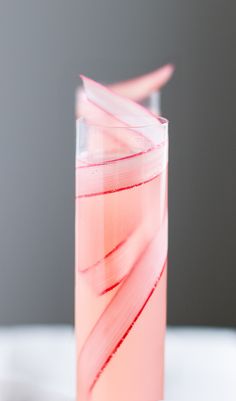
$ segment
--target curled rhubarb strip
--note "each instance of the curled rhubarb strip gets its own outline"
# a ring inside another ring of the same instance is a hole
[[[89,267],[84,268],[78,264],[78,270],[84,279],[86,279],[90,286],[97,295],[101,295],[117,286],[129,273],[135,264],[136,261],[142,253],[151,239],[152,239],[160,218],[155,207],[145,214],[145,215],[132,232],[128,234],[126,238],[119,243],[103,258]]]
[[[167,140],[160,145],[143,152],[142,152],[103,163],[103,168],[97,168],[101,165],[98,163],[87,165],[80,165],[76,170],[76,198],[87,197],[126,189],[149,182],[157,177],[166,168],[168,160],[168,143]],[[116,182],[118,186],[114,186]]]
[[[174,70],[174,66],[171,64],[167,64],[151,72],[135,78],[128,80],[115,83],[109,86],[110,89],[116,93],[128,98],[137,102],[142,100],[149,96],[152,92],[160,90],[170,79],[172,77]],[[107,116],[104,112],[103,115],[95,108],[91,108],[91,105],[85,103],[86,97],[82,89],[80,88],[77,94],[76,105],[76,113],[77,117],[82,116],[90,116],[95,113],[100,113],[95,116],[97,117],[103,117],[107,118]]]
[[[158,122],[150,111],[134,102],[142,100],[166,84],[170,79],[174,71],[174,66],[171,64],[167,64],[150,73],[126,81],[120,82],[110,85],[106,88],[92,80],[83,76],[82,79],[86,90],[79,89],[77,94],[76,105],[76,113],[77,117],[82,116],[90,121],[94,121],[100,125],[100,131],[88,139],[89,143],[87,147],[91,154],[93,150],[97,150],[97,146],[106,135],[106,142],[102,141],[107,150],[112,151],[115,149],[128,153],[132,149],[140,147],[143,149],[148,149],[154,143],[153,138],[154,127],[145,128],[145,132],[143,136],[143,128],[133,129],[132,136],[129,131],[131,126],[157,124]],[[106,127],[118,127],[122,126],[122,130],[113,130],[112,135]],[[151,138],[149,137],[148,130],[151,130]],[[125,133],[124,127],[129,127]]]
[[[117,292],[102,314],[92,330],[80,352],[78,363],[78,367],[80,374],[80,386],[81,394],[88,397],[101,373],[118,348],[140,314],[160,276],[167,257],[167,214],[162,224],[155,236],[148,243],[146,247],[138,258],[135,265],[128,276],[124,279]]]
[[[79,105],[79,115],[81,115],[89,121],[96,122],[96,125],[99,125],[99,130],[95,126],[92,135],[87,139],[89,142],[87,146],[90,155],[93,155],[93,152],[98,150],[100,143],[104,144],[103,145],[103,151],[110,150],[119,149],[124,152],[131,151],[129,150],[136,146],[144,145],[144,140],[139,137],[136,133],[135,136],[133,131],[131,136],[128,127],[125,133],[125,125],[119,121],[112,115],[107,113],[101,108],[94,104],[93,102],[89,101],[84,92],[81,92],[78,103]],[[122,133],[118,130],[114,131],[112,135],[107,127],[114,127],[118,125],[122,125]],[[145,140],[147,142],[147,146],[151,146],[149,142]],[[92,130],[90,127],[90,131]]]
[[[162,119],[156,116],[150,111],[141,105],[121,95],[117,94],[110,89],[93,80],[82,75],[81,78],[83,82],[87,99],[91,105],[94,105],[97,109],[102,111],[103,115],[105,110],[106,115],[120,123],[117,127],[128,127],[134,129],[145,141],[151,145],[162,142],[165,135],[160,129],[162,123]],[[104,120],[99,121],[104,125]],[[116,124],[112,124],[111,127],[118,125]],[[93,117],[91,121],[94,121]]]
[[[157,69],[144,75],[125,81],[117,83],[109,86],[115,92],[119,94],[135,101],[141,101],[145,98],[149,96],[152,92],[160,90],[170,79],[173,74],[174,70],[174,64],[167,64]]]
[[[109,193],[118,189],[113,183],[119,184],[119,189],[127,189],[139,183],[145,183],[154,178],[163,171],[167,164],[168,154],[167,122],[164,120],[155,116],[145,108],[126,98],[116,94],[107,88],[88,78],[83,77],[87,101],[95,111],[95,120],[97,124],[96,110],[101,110],[103,122],[106,121],[104,116],[109,116],[117,121],[121,124],[121,128],[106,127],[89,124],[89,129],[92,130],[91,141],[92,148],[97,146],[96,138],[99,132],[102,137],[98,141],[105,147],[110,140],[110,147],[113,141],[123,141],[120,147],[116,145],[117,152],[112,152],[121,156],[116,158],[104,160],[100,163],[99,160],[89,161],[89,166],[83,165],[78,161],[76,173],[76,197],[91,196],[103,193]],[[134,151],[124,151],[125,145],[127,149],[134,149]],[[97,167],[103,163],[103,170]],[[102,122],[98,119],[98,124]],[[82,124],[79,120],[78,124]]]

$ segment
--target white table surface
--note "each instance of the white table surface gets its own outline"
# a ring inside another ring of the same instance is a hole
[[[0,401],[74,401],[75,365],[75,358],[74,335],[72,328],[60,326],[56,327],[40,326],[36,327],[0,328]],[[166,382],[165,399],[176,401],[221,401],[236,400],[236,332],[232,330],[183,328],[168,328],[166,344]]]

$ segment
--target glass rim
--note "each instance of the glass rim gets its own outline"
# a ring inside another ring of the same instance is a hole
[[[76,119],[76,148],[77,150],[77,140],[79,140],[80,134],[80,127],[86,127],[86,125],[83,126],[84,123],[87,124],[87,127],[91,127],[97,129],[104,129],[125,130],[129,129],[132,130],[144,128],[151,128],[155,127],[158,136],[158,130],[164,138],[160,138],[160,141],[156,143],[151,143],[145,148],[136,149],[134,152],[127,154],[117,156],[116,154],[112,155],[107,159],[99,161],[94,161],[88,164],[76,165],[76,169],[83,169],[93,167],[97,167],[103,165],[109,165],[118,162],[124,161],[128,159],[132,159],[150,152],[155,150],[162,149],[166,146],[168,147],[168,125],[169,121],[163,117],[157,116],[160,125],[153,123],[144,125],[128,126],[115,126],[97,123],[90,120],[82,116],[81,116]],[[79,155],[76,150],[76,160],[80,159]]]
[[[86,117],[81,116],[77,118],[76,119],[76,124],[79,123],[84,123],[88,125],[88,126],[100,128],[119,129],[135,129],[144,128],[159,127],[154,123],[148,123],[129,125],[116,125],[102,124],[96,123],[96,121],[91,119],[91,120],[86,118]],[[164,128],[168,127],[169,121],[167,118],[161,116],[157,116],[153,114],[152,113],[152,117],[156,118],[160,128]]]

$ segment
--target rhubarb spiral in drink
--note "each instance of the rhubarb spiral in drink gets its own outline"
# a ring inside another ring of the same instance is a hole
[[[104,110],[98,109],[104,118],[94,122],[81,118],[77,124],[76,181],[76,219],[75,223],[76,241],[76,330],[77,352],[77,401],[156,401],[163,399],[163,360],[166,317],[166,287],[168,212],[167,198],[168,128],[166,120],[152,116],[151,120],[137,117],[137,124],[123,116],[119,118],[113,115],[104,106]]]

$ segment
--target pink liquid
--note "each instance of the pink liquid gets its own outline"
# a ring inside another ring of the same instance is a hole
[[[163,359],[166,318],[166,274],[167,252],[167,167],[159,169],[161,149],[153,150],[149,152],[119,159],[113,162],[90,165],[84,162],[77,166],[76,201],[76,321],[77,343],[77,401],[155,401],[163,399]]]

